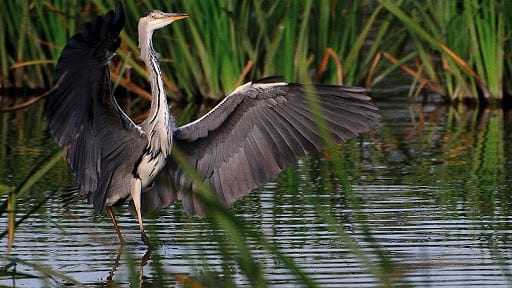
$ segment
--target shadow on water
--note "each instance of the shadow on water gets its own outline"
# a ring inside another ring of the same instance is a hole
[[[316,284],[323,287],[392,285],[421,286],[512,285],[512,215],[511,139],[512,113],[501,110],[460,110],[448,106],[409,104],[403,94],[383,91],[376,98],[384,118],[376,131],[338,147],[341,163],[331,163],[330,155],[306,157],[284,172],[275,180],[239,202],[230,212],[247,225],[249,233],[260,235],[279,250],[269,250],[254,236],[243,236],[265,278],[264,284],[275,286],[292,286],[301,283],[300,277],[283,262],[288,258]],[[72,283],[106,286],[130,283],[160,286],[176,284],[223,286],[250,284],[246,274],[240,267],[241,256],[226,233],[208,219],[187,216],[179,205],[166,209],[157,217],[147,219],[147,227],[156,247],[150,259],[145,259],[146,247],[140,242],[137,221],[124,209],[117,211],[119,224],[128,244],[120,250],[107,215],[95,215],[84,201],[65,206],[58,192],[17,228],[10,260],[16,264],[0,274],[0,286],[58,286]],[[0,185],[3,192],[18,185],[31,170],[56,148],[47,134],[43,104],[19,111],[0,114]],[[17,216],[21,217],[52,193],[74,185],[72,174],[64,161],[60,161],[17,202]],[[276,258],[272,251],[283,253],[287,258]],[[6,227],[7,219],[2,217],[0,227]],[[0,244],[5,248],[7,240],[3,237]],[[7,196],[2,192],[1,203]]]

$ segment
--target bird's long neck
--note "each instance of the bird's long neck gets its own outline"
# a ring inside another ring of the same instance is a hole
[[[163,83],[161,70],[158,59],[158,53],[154,51],[151,37],[153,36],[149,33],[144,35],[145,39],[139,39],[141,54],[141,58],[144,62],[149,73],[149,79],[151,87],[152,101],[148,118],[141,124],[142,128],[146,131],[150,148],[160,152],[168,154],[170,151],[172,132],[172,123],[170,123],[169,110]]]

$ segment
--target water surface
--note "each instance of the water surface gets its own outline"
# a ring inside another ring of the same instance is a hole
[[[322,287],[368,287],[396,283],[417,287],[512,286],[512,252],[511,131],[512,114],[499,110],[470,111],[462,112],[444,106],[411,104],[404,93],[382,91],[374,93],[383,116],[382,123],[377,129],[340,147],[342,174],[328,161],[316,156],[303,159],[272,182],[239,202],[230,212],[246,221],[257,232],[279,248]],[[221,283],[223,278],[233,277],[238,286],[249,285],[235,261],[226,258],[219,243],[219,233],[208,220],[187,216],[179,204],[164,210],[158,218],[145,218],[146,227],[157,248],[145,265],[140,265],[147,250],[139,238],[137,220],[125,209],[117,210],[119,224],[128,244],[121,250],[108,218],[105,214],[96,215],[84,200],[65,206],[60,195],[63,189],[75,185],[66,162],[62,161],[17,202],[17,215],[22,216],[50,196],[45,204],[17,227],[11,260],[16,260],[16,276],[4,275],[0,277],[0,285],[21,287],[58,286],[68,284],[71,278],[88,286],[121,285],[139,281],[145,285],[165,283],[169,285],[213,275]],[[17,186],[32,168],[55,150],[54,142],[48,137],[42,104],[26,110],[0,114],[0,180],[3,185]],[[264,270],[269,285],[276,287],[294,287],[299,283],[294,274],[256,242],[251,244],[251,251]],[[44,276],[45,268],[63,275]],[[1,217],[0,227],[6,227],[6,217]],[[0,245],[6,246],[5,236]]]

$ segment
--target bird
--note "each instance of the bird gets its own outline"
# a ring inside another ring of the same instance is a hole
[[[58,145],[66,150],[66,158],[73,171],[77,184],[76,192],[85,197],[98,214],[106,210],[120,241],[125,243],[111,207],[129,201],[136,213],[142,241],[149,247],[151,243],[145,232],[142,217],[142,211],[158,211],[180,200],[187,214],[202,216],[207,215],[208,209],[201,201],[197,193],[200,185],[207,185],[211,195],[226,207],[275,178],[284,170],[303,156],[320,152],[327,147],[310,105],[309,95],[313,95],[318,103],[320,115],[329,136],[338,144],[367,132],[379,122],[379,111],[365,88],[336,85],[288,83],[281,76],[270,76],[245,83],[228,95],[206,114],[191,122],[180,126],[176,124],[167,100],[158,53],[154,50],[152,36],[155,31],[190,16],[182,13],[166,13],[159,10],[150,11],[138,21],[138,34],[140,57],[147,69],[152,98],[148,116],[142,123],[135,123],[118,105],[111,82],[109,65],[121,43],[120,33],[125,23],[125,11],[120,1],[114,9],[82,25],[78,32],[70,38],[62,51],[55,68],[56,88],[48,98],[46,107],[49,131]],[[173,151],[179,152],[186,164],[194,169],[197,178],[191,177],[176,158],[171,156]]]

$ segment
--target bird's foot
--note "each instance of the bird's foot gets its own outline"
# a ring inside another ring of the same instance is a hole
[[[125,242],[124,237],[123,237],[118,225],[114,214],[111,206],[107,207],[107,212],[112,221],[113,225],[115,231],[118,236],[120,243],[121,247],[124,246]]]
[[[143,230],[141,233],[141,238],[145,245],[149,248],[151,248],[151,244],[149,239],[145,232]]]
[[[119,244],[121,248],[125,246],[126,242],[127,241],[125,241],[123,236],[119,234],[118,236],[119,238]]]
[[[151,251],[149,248],[143,256],[141,260],[141,267],[142,267],[146,266],[151,257]]]

